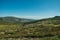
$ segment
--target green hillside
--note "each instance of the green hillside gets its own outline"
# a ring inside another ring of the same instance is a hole
[[[37,36],[49,36],[60,35],[60,16],[55,16],[55,17],[43,19],[32,22],[25,23],[24,28],[25,26],[25,30],[26,28],[30,31],[28,31],[29,34],[28,35],[32,36],[30,35]],[[27,33],[26,32],[26,34],[27,34]]]
[[[34,20],[34,21],[29,20],[29,22],[26,21],[25,22],[24,21],[22,22],[20,21],[20,18],[19,21],[15,20],[16,18],[11,18],[12,19],[4,17],[4,18],[0,18],[0,38],[3,38],[4,37],[6,38],[6,37],[12,37],[12,38],[15,37],[16,38],[16,37],[27,37],[28,38],[28,37],[31,37],[31,38],[45,38],[45,37],[54,37],[57,36],[58,38],[60,38],[60,16],[56,16],[51,18],[41,19],[40,20]],[[15,25],[14,22],[20,22],[20,24],[19,23],[16,23]],[[12,25],[11,22],[13,22]],[[4,24],[4,23],[7,23],[7,24]],[[24,22],[24,23],[23,23]],[[10,24],[9,23],[10,23]],[[14,25],[13,24],[14,24]]]

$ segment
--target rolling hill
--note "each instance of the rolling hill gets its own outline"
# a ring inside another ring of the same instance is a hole
[[[34,20],[32,19],[28,19],[15,17],[8,16],[6,17],[0,17],[0,24],[19,24],[27,22],[30,22]]]
[[[16,18],[16,17],[0,17],[0,39],[2,37],[2,35],[5,35],[3,37],[12,37],[13,38],[13,37],[27,37],[28,38],[28,37],[36,38],[37,36],[38,38],[44,38],[44,37],[53,37],[54,36],[60,37],[60,16],[56,16],[51,18],[40,19],[40,20],[31,20],[31,19],[29,20],[29,19],[21,19],[21,18]],[[10,24],[14,24],[14,25],[8,25],[10,23]],[[6,23],[6,25],[4,25],[4,23]],[[23,21],[23,20],[26,20],[26,21]],[[22,25],[21,23],[23,23]],[[16,25],[17,23],[18,25]],[[13,23],[10,22],[13,22]],[[1,24],[3,24],[1,25]],[[19,22],[19,23],[18,23]],[[14,23],[15,23],[15,24]]]
[[[54,17],[48,18],[36,20],[31,22],[26,22],[26,24],[60,24],[60,16],[56,16]]]

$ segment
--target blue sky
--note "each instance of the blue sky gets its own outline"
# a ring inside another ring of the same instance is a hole
[[[31,18],[38,19],[51,17],[56,16],[60,16],[60,0],[0,0],[0,16],[13,16],[23,18]]]

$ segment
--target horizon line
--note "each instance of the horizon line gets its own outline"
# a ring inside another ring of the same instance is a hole
[[[15,17],[19,18],[30,19],[34,19],[38,20],[39,19],[43,19],[48,18],[55,17],[55,16],[43,17],[42,17],[38,16],[40,17],[36,16],[31,17],[33,16],[0,16],[1,17]]]

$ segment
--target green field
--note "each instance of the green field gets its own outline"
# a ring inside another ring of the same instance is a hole
[[[15,20],[11,20],[11,18],[9,19],[8,17],[8,21],[5,17],[4,19],[0,18],[0,40],[60,40],[60,16],[56,16],[56,17],[44,19],[32,21],[30,22],[20,22],[20,19],[18,22]],[[14,17],[14,19],[15,19],[15,18]]]
[[[0,40],[60,40],[60,38],[57,37],[59,36],[53,36],[55,37],[51,37],[39,38],[0,38]]]

